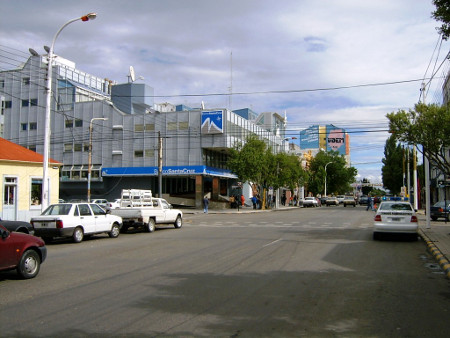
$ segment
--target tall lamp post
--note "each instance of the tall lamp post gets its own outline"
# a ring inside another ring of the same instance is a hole
[[[329,162],[325,165],[324,170],[325,168],[325,179],[324,192],[324,196],[327,196],[327,166],[333,162]]]
[[[89,129],[89,137],[88,166],[88,180],[87,195],[87,199],[90,204],[91,194],[91,177],[92,157],[92,139],[93,125],[93,121],[98,120],[106,121],[109,118],[92,118],[90,122]]]
[[[82,22],[92,20],[96,18],[96,13],[90,13],[81,17],[73,19],[67,22],[58,30],[53,39],[50,47],[48,51],[48,60],[46,84],[46,107],[45,120],[44,143],[43,177],[42,188],[41,208],[43,212],[49,204],[49,184],[48,171],[49,163],[50,141],[51,106],[52,86],[52,71],[53,55],[54,45],[57,38],[63,29],[68,25],[74,22],[79,20],[84,21]]]

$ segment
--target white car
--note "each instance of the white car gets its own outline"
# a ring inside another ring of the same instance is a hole
[[[373,239],[380,239],[383,233],[391,233],[408,234],[412,236],[412,239],[417,240],[418,224],[418,219],[412,206],[409,202],[389,201],[384,201],[380,203],[374,219],[373,234]]]
[[[305,199],[303,201],[303,207],[317,207],[319,206],[317,201],[315,197],[305,197]]]
[[[91,203],[95,203],[97,204],[104,209],[106,209],[107,206],[109,202],[105,199],[95,199],[91,201]]]
[[[105,209],[108,210],[117,209],[121,207],[121,199],[116,199],[112,202],[107,202]]]
[[[109,214],[97,204],[93,203],[63,203],[50,205],[40,216],[32,217],[30,222],[34,227],[35,231],[34,235],[42,238],[45,240],[50,240],[55,237],[72,237],[74,242],[78,243],[82,241],[85,235],[103,233],[107,233],[111,238],[115,238],[119,236],[120,230],[122,225],[122,221],[121,217]]]

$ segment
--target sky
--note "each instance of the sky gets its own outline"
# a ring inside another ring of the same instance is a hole
[[[0,5],[2,16],[0,23],[0,71],[26,61],[29,47],[45,55],[43,45],[49,45],[58,29],[68,21],[91,12],[97,13],[97,19],[87,22],[77,21],[64,28],[55,43],[55,53],[76,63],[77,68],[93,75],[123,83],[128,81],[129,69],[133,65],[137,80],[154,88],[155,103],[183,104],[195,108],[204,103],[206,108],[251,109],[257,113],[274,112],[287,116],[287,134],[294,137],[303,129],[316,124],[332,124],[350,132],[351,165],[358,169],[358,178],[367,178],[372,182],[381,182],[381,171],[388,126],[386,114],[413,107],[419,101],[422,79],[434,75],[432,80],[426,80],[427,103],[441,103],[442,78],[449,70],[445,57],[449,50],[449,42],[440,40],[436,27],[441,25],[431,17],[434,6],[430,0],[196,0],[90,0],[67,1],[1,0]]]

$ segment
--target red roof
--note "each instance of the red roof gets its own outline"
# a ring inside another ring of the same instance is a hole
[[[0,160],[24,162],[43,163],[43,155],[37,153],[0,137]],[[60,164],[61,163],[50,158],[49,162],[56,164]]]

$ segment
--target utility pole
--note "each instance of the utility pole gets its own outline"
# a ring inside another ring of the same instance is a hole
[[[162,155],[163,149],[161,133],[162,132],[158,131],[158,176],[159,194],[159,198],[162,198],[162,166],[163,168],[162,161]]]
[[[424,147],[423,151],[424,157],[425,180],[425,186],[426,208],[425,207],[426,214],[426,228],[429,229],[431,228],[430,221],[430,205],[431,201],[430,194],[430,178],[429,180],[430,173],[429,162],[426,149]],[[422,101],[424,105],[425,103],[425,85],[426,84],[422,83],[422,89],[421,87],[422,95]]]

